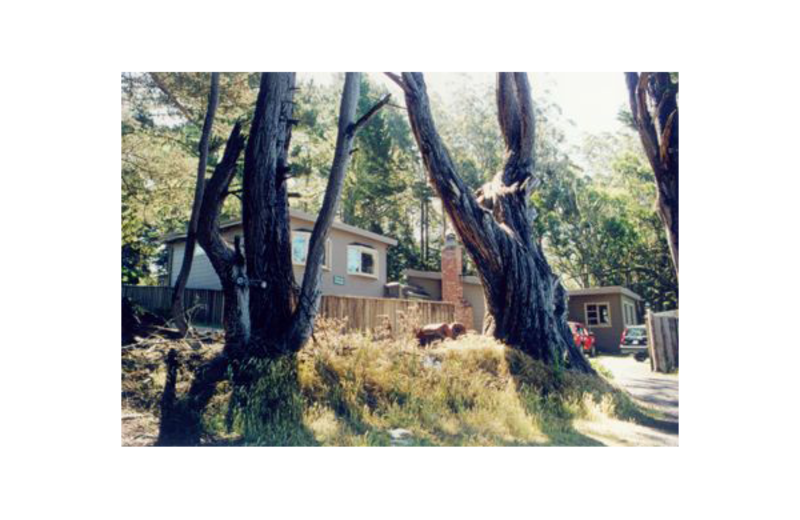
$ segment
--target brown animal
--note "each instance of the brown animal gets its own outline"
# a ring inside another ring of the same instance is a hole
[[[441,341],[448,338],[454,339],[466,333],[466,328],[462,323],[455,322],[451,324],[445,323],[428,324],[416,330],[416,336],[421,346],[425,346],[436,341]]]

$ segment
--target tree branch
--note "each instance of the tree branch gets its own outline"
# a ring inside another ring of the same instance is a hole
[[[360,73],[347,73],[341,99],[336,146],[323,203],[312,232],[303,279],[296,308],[292,317],[292,322],[287,334],[287,341],[282,343],[288,348],[298,350],[310,337],[321,300],[321,271],[326,239],[333,220],[344,184],[344,179],[351,155],[352,145],[358,130],[363,127],[370,118],[389,102],[390,95],[386,96],[362,116],[359,120],[355,121],[356,111],[360,94]]]
[[[160,74],[151,72],[150,76],[156,86],[165,96],[172,105],[179,110],[184,117],[191,123],[196,124],[195,116],[191,112],[173,93],[166,84]]]
[[[626,80],[629,91],[629,99],[634,120],[638,129],[645,153],[657,177],[661,174],[662,168],[658,160],[660,147],[657,133],[648,108],[646,99],[647,93],[647,89],[648,73],[639,74],[635,72],[631,73],[626,73]]]
[[[518,149],[521,136],[521,111],[516,90],[516,85],[511,73],[498,73],[497,78],[497,102],[499,126],[508,150]]]
[[[353,137],[357,131],[362,127],[382,108],[390,101],[391,95],[392,94],[388,94],[366,112],[362,117],[358,119],[355,123],[351,124],[348,130]]]
[[[501,271],[501,256],[497,247],[496,238],[507,234],[498,224],[489,211],[483,208],[470,189],[459,176],[451,157],[436,128],[432,114],[423,74],[403,72],[402,79],[391,78],[401,83],[404,89],[406,104],[412,129],[432,184],[445,209],[474,260],[485,268]]]
[[[206,171],[208,159],[209,145],[215,115],[219,100],[219,73],[214,71],[211,75],[211,82],[208,100],[208,105],[198,148],[199,157],[194,198],[192,209],[188,226],[182,265],[176,281],[172,304],[172,316],[179,331],[184,335],[189,330],[185,315],[183,294],[191,269],[196,238],[200,208],[204,194]]]
[[[245,139],[241,134],[241,122],[236,122],[228,139],[222,159],[216,167],[212,177],[208,180],[200,212],[197,234],[198,241],[205,251],[221,278],[228,272],[235,259],[233,249],[221,236],[218,219],[221,208],[229,192],[228,189],[236,171],[236,165],[245,143]]]
[[[388,77],[394,82],[406,93],[408,93],[408,88],[401,76],[391,72],[383,72]]]

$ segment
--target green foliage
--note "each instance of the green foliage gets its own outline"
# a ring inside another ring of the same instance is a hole
[[[404,268],[422,268],[419,248],[414,239],[416,225],[414,220],[419,201],[418,196],[431,197],[431,191],[421,189],[419,164],[408,124],[404,115],[391,108],[385,108],[376,114],[359,133],[354,144],[355,149],[345,179],[339,218],[346,223],[398,239],[398,246],[390,248],[388,255],[388,276],[390,280],[399,279]],[[293,137],[291,156],[294,177],[290,184],[291,191],[299,193],[301,197],[292,199],[292,205],[311,213],[316,213],[321,205],[334,152],[341,84],[322,86],[308,82],[301,85],[296,98],[297,119],[301,120]],[[366,77],[362,77],[361,94],[357,111],[359,115],[365,113],[387,93],[386,89],[372,84]]]
[[[388,276],[390,280],[399,279],[404,268],[418,265],[418,255],[414,248],[413,229],[408,210],[416,205],[411,195],[415,178],[415,164],[416,158],[407,121],[403,114],[391,109],[384,109],[377,113],[359,133],[355,141],[355,152],[346,178],[341,203],[343,221],[379,234],[390,235],[398,239],[398,245],[390,249],[388,255]],[[378,88],[363,75],[358,110],[359,115],[365,113],[387,93],[384,87]]]
[[[208,74],[166,73],[135,73],[122,76],[122,283],[154,284],[165,271],[166,257],[159,239],[171,232],[184,231],[190,213],[196,179],[197,151],[208,93]],[[213,168],[218,160],[233,122],[246,115],[255,96],[247,74],[222,74],[220,103],[210,145],[209,168]],[[223,210],[223,218],[237,217],[239,213],[238,202],[230,199]]]
[[[654,310],[677,308],[678,286],[670,261],[668,246],[662,224],[655,211],[655,186],[652,171],[643,156],[634,135],[625,134],[588,137],[585,152],[593,176],[582,175],[574,166],[566,164],[553,171],[546,172],[542,187],[534,196],[534,203],[540,213],[536,226],[554,269],[573,287],[624,285],[641,295]]]
[[[476,190],[496,173],[502,169],[505,150],[497,121],[497,110],[493,86],[477,87],[466,82],[448,103],[435,97],[433,107],[437,125],[460,175],[466,184]]]
[[[654,184],[637,139],[627,134],[589,137],[582,153],[588,168],[584,172],[573,162],[561,129],[565,124],[559,107],[544,97],[536,98],[537,131],[536,148],[536,175],[542,180],[532,199],[539,214],[535,222],[536,237],[543,242],[551,264],[571,288],[617,284],[629,286],[657,310],[677,306],[677,281],[671,271],[664,231],[654,209]],[[158,240],[169,232],[182,231],[188,218],[194,186],[197,143],[209,85],[205,74],[135,74],[123,76],[122,161],[122,275],[124,283],[153,283],[163,272],[164,254]],[[449,228],[418,156],[404,112],[386,106],[359,133],[340,204],[339,218],[347,223],[396,238],[399,244],[388,251],[388,279],[400,281],[404,268],[438,270],[445,229]],[[341,81],[323,86],[310,81],[301,83],[295,97],[295,117],[300,121],[294,130],[290,156],[292,170],[289,189],[300,197],[290,199],[291,205],[313,214],[320,208],[334,151]],[[502,168],[505,151],[497,123],[493,87],[479,88],[467,85],[445,101],[434,97],[433,108],[439,129],[463,178],[473,189],[479,187]],[[257,74],[222,74],[220,104],[208,167],[215,166],[231,123],[238,118],[249,120],[258,86]],[[363,114],[387,92],[364,75],[358,113]],[[222,219],[237,218],[241,212],[237,197],[228,197]]]

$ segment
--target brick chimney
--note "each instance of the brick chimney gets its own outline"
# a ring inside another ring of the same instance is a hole
[[[447,234],[445,241],[445,246],[441,255],[442,295],[442,301],[455,303],[455,319],[469,329],[474,329],[472,306],[464,297],[462,276],[463,264],[463,257],[462,248],[457,242],[454,234]]]

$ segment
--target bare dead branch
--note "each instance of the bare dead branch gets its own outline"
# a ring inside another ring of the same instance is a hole
[[[349,131],[353,135],[362,127],[368,122],[370,118],[374,116],[377,112],[387,104],[391,98],[391,94],[388,94],[372,107],[354,123],[350,126]]]
[[[388,77],[401,88],[404,92],[408,93],[408,87],[400,75],[390,72],[383,72]]]

